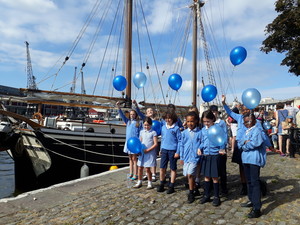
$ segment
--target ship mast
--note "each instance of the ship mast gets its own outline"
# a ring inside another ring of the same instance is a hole
[[[133,9],[132,4],[133,1],[131,0],[125,0],[126,4],[126,10],[125,29],[125,47],[126,51],[125,56],[125,72],[127,81],[126,94],[127,103],[129,103],[129,108],[131,105],[131,83],[132,77],[131,79],[132,67],[132,7]]]
[[[193,106],[197,106],[197,55],[198,45],[197,41],[198,35],[197,30],[198,32],[198,28],[197,19],[199,15],[200,17],[200,7],[203,7],[204,4],[205,3],[199,0],[194,0],[194,2],[191,7],[193,11],[193,43],[192,66],[192,104]]]

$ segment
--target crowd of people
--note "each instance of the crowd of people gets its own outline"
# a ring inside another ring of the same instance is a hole
[[[295,151],[290,147],[289,130],[297,127],[296,123],[300,121],[300,113],[298,108],[292,107],[289,101],[284,108],[284,103],[278,103],[275,112],[265,112],[264,108],[258,108],[251,111],[241,104],[236,104],[231,110],[226,103],[226,98],[223,94],[222,99],[223,107],[227,114],[223,121],[220,117],[220,112],[217,105],[211,105],[209,109],[200,114],[197,108],[193,106],[185,116],[183,124],[176,112],[174,104],[169,104],[161,119],[157,117],[154,109],[150,108],[146,109],[146,115],[141,112],[135,100],[133,100],[134,109],[129,112],[128,119],[121,109],[119,101],[117,105],[120,116],[126,124],[126,140],[132,137],[138,137],[143,145],[141,153],[137,154],[129,151],[125,142],[124,152],[128,153],[130,174],[129,179],[138,182],[132,187],[137,188],[142,187],[143,180],[148,180],[147,189],[154,189],[153,182],[157,181],[156,172],[156,161],[158,154],[161,158],[160,164],[159,183],[156,188],[157,192],[164,192],[165,188],[168,164],[170,169],[170,180],[166,193],[171,194],[175,192],[174,188],[177,174],[177,160],[183,165],[183,173],[187,178],[187,187],[189,191],[187,197],[187,203],[195,202],[195,196],[201,196],[199,191],[201,178],[203,179],[204,194],[199,203],[203,204],[210,202],[216,207],[221,205],[220,194],[228,194],[226,169],[227,153],[232,153],[232,162],[238,163],[241,183],[241,195],[248,195],[249,201],[243,203],[240,207],[251,207],[248,218],[258,218],[261,214],[261,195],[266,193],[266,183],[260,179],[260,170],[266,163],[266,151],[278,152],[282,156],[295,157]],[[220,144],[210,139],[209,128],[214,125],[220,127],[227,138]],[[159,145],[157,132],[152,127],[153,120],[161,122],[161,141]],[[211,202],[211,190],[214,196]]]

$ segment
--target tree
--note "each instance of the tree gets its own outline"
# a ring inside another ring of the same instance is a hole
[[[277,0],[275,4],[275,9],[279,14],[274,20],[273,22],[267,25],[265,31],[268,36],[262,43],[261,51],[265,52],[267,54],[272,51],[275,50],[280,53],[285,53],[286,57],[282,60],[281,65],[289,66],[289,72],[292,73],[299,77],[300,73],[300,0]]]

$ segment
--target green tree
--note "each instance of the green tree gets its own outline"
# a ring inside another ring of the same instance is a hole
[[[282,60],[281,65],[289,66],[289,72],[292,73],[299,77],[300,73],[300,0],[277,0],[275,4],[275,9],[279,15],[275,18],[273,22],[267,25],[265,31],[268,36],[262,43],[262,46],[260,50],[268,54],[269,52],[274,50],[280,53],[285,53],[286,57]]]

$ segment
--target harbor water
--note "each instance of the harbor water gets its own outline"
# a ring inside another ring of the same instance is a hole
[[[2,151],[1,153],[0,151],[0,198],[10,197],[14,196],[15,189],[14,172],[14,161],[6,151]]]

